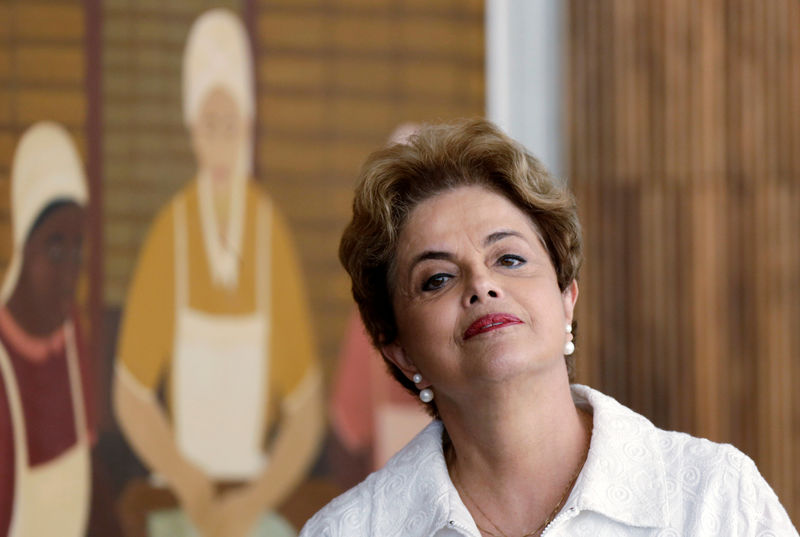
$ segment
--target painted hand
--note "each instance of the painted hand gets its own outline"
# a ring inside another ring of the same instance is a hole
[[[228,492],[220,496],[214,505],[214,516],[215,527],[211,537],[248,537],[253,531],[263,512],[264,508],[253,486],[245,486]]]
[[[193,525],[203,537],[211,535],[216,524],[213,508],[215,491],[211,480],[198,468],[183,477],[181,486],[178,493],[180,503],[184,511]]]

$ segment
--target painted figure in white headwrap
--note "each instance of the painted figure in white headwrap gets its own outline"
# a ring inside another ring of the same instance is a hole
[[[303,478],[317,450],[323,427],[321,380],[299,266],[286,225],[267,195],[250,179],[255,111],[251,57],[246,32],[236,15],[218,8],[200,16],[191,29],[184,57],[184,116],[198,164],[197,176],[158,215],[142,249],[126,303],[119,341],[114,397],[116,413],[130,444],[152,472],[153,481],[172,491],[181,510],[156,510],[146,517],[150,535],[191,535],[237,537],[256,535],[295,535],[284,519],[271,512]]]
[[[38,537],[46,535],[77,537],[85,534],[90,500],[90,447],[93,430],[89,382],[91,377],[75,305],[76,287],[81,267],[88,197],[83,167],[72,140],[64,128],[50,121],[31,126],[22,136],[14,156],[11,179],[12,258],[3,283],[0,313],[0,535],[16,537]]]

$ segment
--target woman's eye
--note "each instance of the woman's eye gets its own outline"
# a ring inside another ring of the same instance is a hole
[[[441,273],[429,277],[423,284],[422,289],[424,291],[429,291],[436,290],[444,286],[445,284],[451,277],[449,274]]]
[[[498,261],[498,264],[505,267],[517,267],[522,265],[526,263],[525,259],[519,256],[515,255],[508,254],[500,257]]]

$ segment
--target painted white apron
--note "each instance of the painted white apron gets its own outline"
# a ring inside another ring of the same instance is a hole
[[[256,254],[256,308],[253,313],[238,315],[219,315],[189,308],[189,278],[186,212],[184,200],[178,200],[175,213],[175,276],[176,290],[175,319],[176,325],[174,345],[172,379],[173,414],[177,444],[182,453],[216,481],[249,481],[261,472],[267,463],[263,447],[265,435],[265,417],[268,386],[269,297],[270,207],[266,201],[261,200],[254,235]]]
[[[9,537],[40,537],[44,536],[77,537],[85,535],[90,497],[90,443],[88,437],[82,385],[73,325],[68,322],[65,326],[66,354],[76,430],[76,444],[54,459],[33,468],[29,467],[25,422],[18,386],[11,362],[5,350],[0,344],[0,366],[7,390],[14,432],[16,471],[13,513]]]

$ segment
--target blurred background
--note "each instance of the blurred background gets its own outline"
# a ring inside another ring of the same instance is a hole
[[[287,218],[300,258],[327,391],[334,378],[352,305],[348,279],[337,259],[338,239],[349,217],[352,189],[361,162],[401,124],[485,115],[498,123],[569,184],[578,197],[586,248],[576,333],[578,380],[613,396],[663,427],[732,443],[753,458],[797,525],[800,520],[800,4],[795,0],[440,0],[85,0],[1,0],[0,5],[0,266],[7,264],[11,251],[8,186],[13,149],[24,128],[44,118],[64,123],[77,142],[87,170],[91,196],[89,238],[81,306],[88,323],[98,421],[95,492],[105,491],[105,500],[94,507],[90,534],[105,535],[116,523],[115,503],[129,478],[144,472],[119,433],[109,403],[117,328],[140,247],[156,213],[196,172],[181,109],[181,64],[188,28],[198,15],[211,7],[226,7],[239,14],[249,31],[254,55],[256,96],[255,176]],[[327,452],[337,450],[329,434],[311,474],[324,477],[333,472]]]

